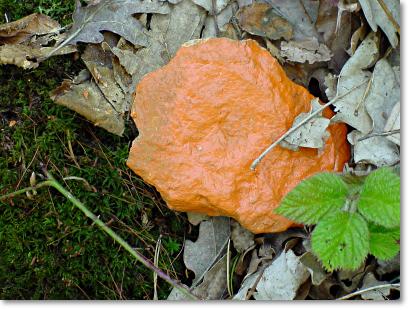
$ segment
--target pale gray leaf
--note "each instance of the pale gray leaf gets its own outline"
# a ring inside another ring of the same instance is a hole
[[[378,25],[387,36],[392,46],[396,47],[398,43],[397,29],[396,28],[393,21],[389,19],[384,10],[377,0],[359,0],[361,6],[365,16],[370,26],[375,33],[376,33]],[[380,0],[384,2],[395,22],[398,26],[400,23],[400,0]]]
[[[354,154],[353,156],[355,163],[365,163],[372,164],[378,167],[394,165],[400,161],[400,153],[398,148],[396,144],[390,141],[384,136],[376,136],[370,137],[360,141],[357,141],[362,138],[367,136],[355,130],[348,135],[348,140],[354,147]]]
[[[231,238],[233,242],[233,244],[235,248],[239,253],[245,251],[251,247],[255,244],[254,240],[254,236],[251,232],[244,228],[237,222],[233,220],[231,220]]]
[[[366,300],[371,300],[382,301],[386,300],[386,298],[390,293],[390,288],[386,287],[382,288],[376,289],[361,293],[361,297]],[[385,284],[389,283],[385,281],[378,281],[375,277],[373,273],[369,272],[365,276],[363,280],[363,284],[361,288],[359,289],[365,289],[384,284]]]
[[[151,13],[166,14],[170,12],[168,3],[155,0],[102,0],[95,4],[83,7],[79,1],[77,1],[77,6],[73,16],[73,25],[69,32],[70,39],[69,44],[75,44],[79,42],[98,43],[102,42],[104,38],[100,31],[109,31],[119,35],[135,45],[140,46],[144,46],[148,45],[148,37],[139,21],[131,15],[138,13]]]
[[[227,6],[230,1],[231,0],[214,0],[215,2],[215,8],[212,7],[212,2],[213,0],[192,0],[194,3],[203,8],[207,11],[211,13],[211,14],[214,13],[218,14],[219,13]]]
[[[307,62],[310,64],[317,62],[323,62],[328,61],[332,58],[332,53],[326,45],[318,42],[316,38],[312,38],[312,39],[300,41],[288,41],[290,42],[282,41],[281,44],[281,50],[280,55],[285,58],[289,61],[301,63]]]
[[[400,86],[396,78],[394,70],[385,59],[381,59],[376,64],[373,71],[371,83],[369,91],[364,102],[364,105],[373,122],[373,132],[379,133],[383,132],[387,122],[387,118],[392,112],[393,108],[400,99]]]
[[[300,258],[295,255],[291,249],[286,252],[284,252],[272,262],[272,264],[265,269],[256,287],[255,293],[253,295],[256,300],[293,300],[296,296],[298,289],[308,278],[310,274],[307,268],[300,262]],[[249,290],[255,283],[258,279],[259,273],[258,272],[245,279],[238,293],[234,296],[233,300],[244,300]]]
[[[394,106],[386,123],[386,125],[384,129],[385,132],[388,132],[401,129],[400,128],[400,102],[397,102],[395,106]],[[396,134],[388,135],[386,138],[396,144],[400,146],[400,133],[394,133]]]
[[[292,133],[287,136],[284,140],[285,144],[282,143],[281,146],[294,150],[296,150],[300,147],[317,148],[322,148],[330,134],[326,130],[330,122],[329,119],[321,116],[321,112],[319,114],[298,128]],[[317,98],[316,98],[311,101],[312,108],[309,113],[302,113],[297,116],[294,121],[292,127],[295,127],[312,113],[316,111],[321,108],[321,106]]]
[[[185,244],[185,248],[183,257],[186,267],[195,273],[195,277],[193,286],[196,286],[205,274],[212,266],[218,258],[222,255],[223,251],[226,246],[230,236],[230,227],[229,218],[223,217],[212,217],[210,220],[201,222],[199,229],[199,234],[198,239],[194,242],[187,240]]]
[[[312,20],[311,15],[313,18],[318,15],[311,10],[314,9],[310,7],[308,11],[304,5],[304,4],[308,4],[312,1],[307,1],[295,0],[291,1],[287,0],[267,0],[266,2],[272,5],[273,9],[277,14],[285,19],[293,26],[294,33],[293,40],[303,40],[310,39],[313,37],[318,39],[320,36]]]
[[[192,293],[197,296],[203,300],[218,300],[222,299],[223,295],[226,290],[227,282],[227,254],[226,254],[205,274],[204,279],[201,284],[192,290]],[[177,290],[174,287],[166,300],[188,300],[188,298]]]
[[[370,132],[373,127],[373,123],[365,108],[363,103],[368,83],[371,77],[371,72],[364,70],[374,65],[377,60],[379,55],[378,40],[376,34],[371,32],[360,45],[355,53],[345,64],[340,73],[337,88],[337,96],[346,95],[334,103],[337,113],[331,120],[335,122],[344,122],[366,134]]]

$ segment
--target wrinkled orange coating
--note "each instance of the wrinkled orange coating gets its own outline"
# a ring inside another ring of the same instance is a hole
[[[126,164],[147,182],[155,186],[171,209],[232,217],[254,233],[280,232],[296,224],[273,212],[285,195],[302,180],[320,171],[340,171],[350,155],[346,137],[346,126],[338,124],[329,126],[330,136],[323,151],[303,148],[296,152],[277,146],[261,162],[254,171],[249,170],[251,163],[275,140],[288,130],[299,113],[309,111],[312,95],[304,88],[292,82],[278,63],[269,53],[252,40],[238,41],[220,38],[193,42],[182,47],[167,65],[145,76],[136,88],[135,99],[132,109],[132,115],[140,134],[134,141]]]

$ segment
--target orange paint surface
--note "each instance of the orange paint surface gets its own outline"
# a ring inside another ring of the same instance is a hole
[[[283,197],[302,180],[320,171],[341,171],[345,162],[350,158],[349,147],[346,141],[346,126],[339,124],[329,126],[330,136],[323,151],[304,148],[296,152],[277,146],[261,162],[254,171],[249,170],[251,163],[274,141],[290,128],[297,114],[310,111],[310,102],[313,97],[306,89],[290,81],[278,62],[253,40],[237,41],[221,38],[201,41],[182,47],[167,65],[145,76],[137,87],[131,113],[140,135],[134,140],[127,165],[147,182],[155,186],[171,209],[233,217],[253,233],[278,232],[283,231],[296,224],[273,212]]]

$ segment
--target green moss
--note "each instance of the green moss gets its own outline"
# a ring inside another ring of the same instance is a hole
[[[155,246],[160,234],[167,238],[160,255],[159,266],[170,273],[174,278],[181,278],[182,264],[180,260],[174,261],[183,240],[184,219],[166,208],[158,193],[139,179],[125,164],[130,144],[135,135],[131,129],[133,124],[128,123],[124,137],[117,137],[93,125],[71,111],[55,104],[49,98],[49,92],[61,83],[63,79],[75,75],[83,66],[81,61],[73,61],[72,56],[54,57],[43,63],[37,69],[26,71],[13,66],[0,66],[0,195],[29,185],[29,178],[32,172],[41,172],[39,166],[42,162],[61,181],[63,177],[74,176],[84,178],[89,183],[67,179],[64,185],[93,212],[131,244],[153,261]],[[57,192],[51,189],[41,189],[32,201],[24,195],[0,204],[0,299],[151,299],[153,295],[153,273],[135,261],[70,203]],[[16,19],[41,8],[54,8],[48,15],[69,21],[74,1],[31,1],[28,7],[26,1],[10,1],[0,1],[0,11],[7,12],[9,17]],[[159,279],[159,297],[165,299],[171,288]],[[69,150],[70,143],[74,154],[74,159]]]

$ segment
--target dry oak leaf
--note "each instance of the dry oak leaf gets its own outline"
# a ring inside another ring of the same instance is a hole
[[[131,112],[140,134],[133,143],[127,165],[147,182],[155,186],[171,209],[182,211],[205,213],[214,216],[227,216],[235,218],[238,222],[253,233],[274,232],[284,231],[295,223],[272,212],[287,193],[303,179],[321,171],[341,171],[344,164],[350,157],[346,136],[346,126],[339,124],[329,126],[330,135],[321,153],[314,149],[302,148],[297,152],[278,147],[272,150],[254,172],[249,169],[252,162],[262,151],[291,127],[296,116],[310,110],[310,101],[314,98],[306,89],[290,81],[277,61],[253,40],[237,41],[221,38],[194,41],[183,46],[167,65],[146,75],[136,88],[135,99]]]
[[[76,9],[73,14],[73,25],[68,34],[68,44],[76,44],[77,42],[100,43],[105,39],[101,31],[109,31],[118,34],[130,42],[137,46],[148,46],[149,38],[144,28],[137,19],[133,17],[133,14],[142,13],[151,13],[166,14],[170,12],[168,3],[157,0],[102,0],[94,4],[91,3],[83,8],[79,0],[76,0]]]

